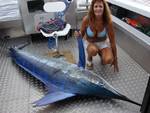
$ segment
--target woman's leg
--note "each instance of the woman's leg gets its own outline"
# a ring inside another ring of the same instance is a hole
[[[111,64],[113,62],[113,58],[112,49],[108,47],[106,48],[104,48],[100,50],[101,57],[102,61],[102,64],[105,64],[103,65],[107,64]]]
[[[86,51],[87,49],[87,66],[90,67],[91,67],[91,70],[93,68],[92,59],[93,56],[96,56],[99,50],[97,46],[95,44],[89,43],[91,44],[88,44]],[[89,69],[90,69],[90,68],[89,67]]]

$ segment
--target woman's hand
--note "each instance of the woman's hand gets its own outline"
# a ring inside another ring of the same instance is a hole
[[[74,34],[75,37],[77,38],[81,36],[81,32],[79,31],[75,31]]]
[[[117,72],[115,71],[119,72],[119,70],[117,58],[114,58],[113,63],[112,61],[111,67],[113,64],[114,68],[114,72]]]

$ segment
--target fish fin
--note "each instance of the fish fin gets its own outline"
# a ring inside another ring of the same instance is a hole
[[[52,93],[56,92],[60,92],[60,89],[56,86],[50,83],[48,84],[44,84],[47,86],[45,87],[49,94]]]
[[[67,93],[59,91],[58,92],[50,93],[49,93],[39,100],[34,102],[34,104],[33,102],[34,106],[42,106],[53,103],[58,101],[63,100],[67,98],[75,96],[75,94]]]

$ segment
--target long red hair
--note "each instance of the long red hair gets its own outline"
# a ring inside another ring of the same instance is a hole
[[[94,6],[95,2],[103,2],[104,7],[103,18],[104,25],[106,25],[107,26],[109,22],[111,22],[112,21],[111,16],[110,10],[108,5],[106,1],[104,0],[92,0],[88,14],[89,24],[89,25],[93,27],[94,37],[98,36],[97,35],[97,31],[93,25],[96,25],[94,24],[95,22],[95,17],[94,10]]]

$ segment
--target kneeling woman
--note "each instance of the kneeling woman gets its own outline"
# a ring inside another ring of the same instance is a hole
[[[110,64],[114,65],[114,71],[118,71],[117,54],[116,44],[115,39],[114,32],[112,24],[111,16],[110,11],[108,5],[105,0],[92,0],[90,9],[89,10],[88,15],[87,15],[83,18],[81,27],[79,32],[76,31],[75,34],[76,37],[82,36],[85,40],[87,53],[87,67],[88,69],[92,69],[93,68],[92,57],[97,55],[98,54],[99,54],[102,60],[102,64]]]

